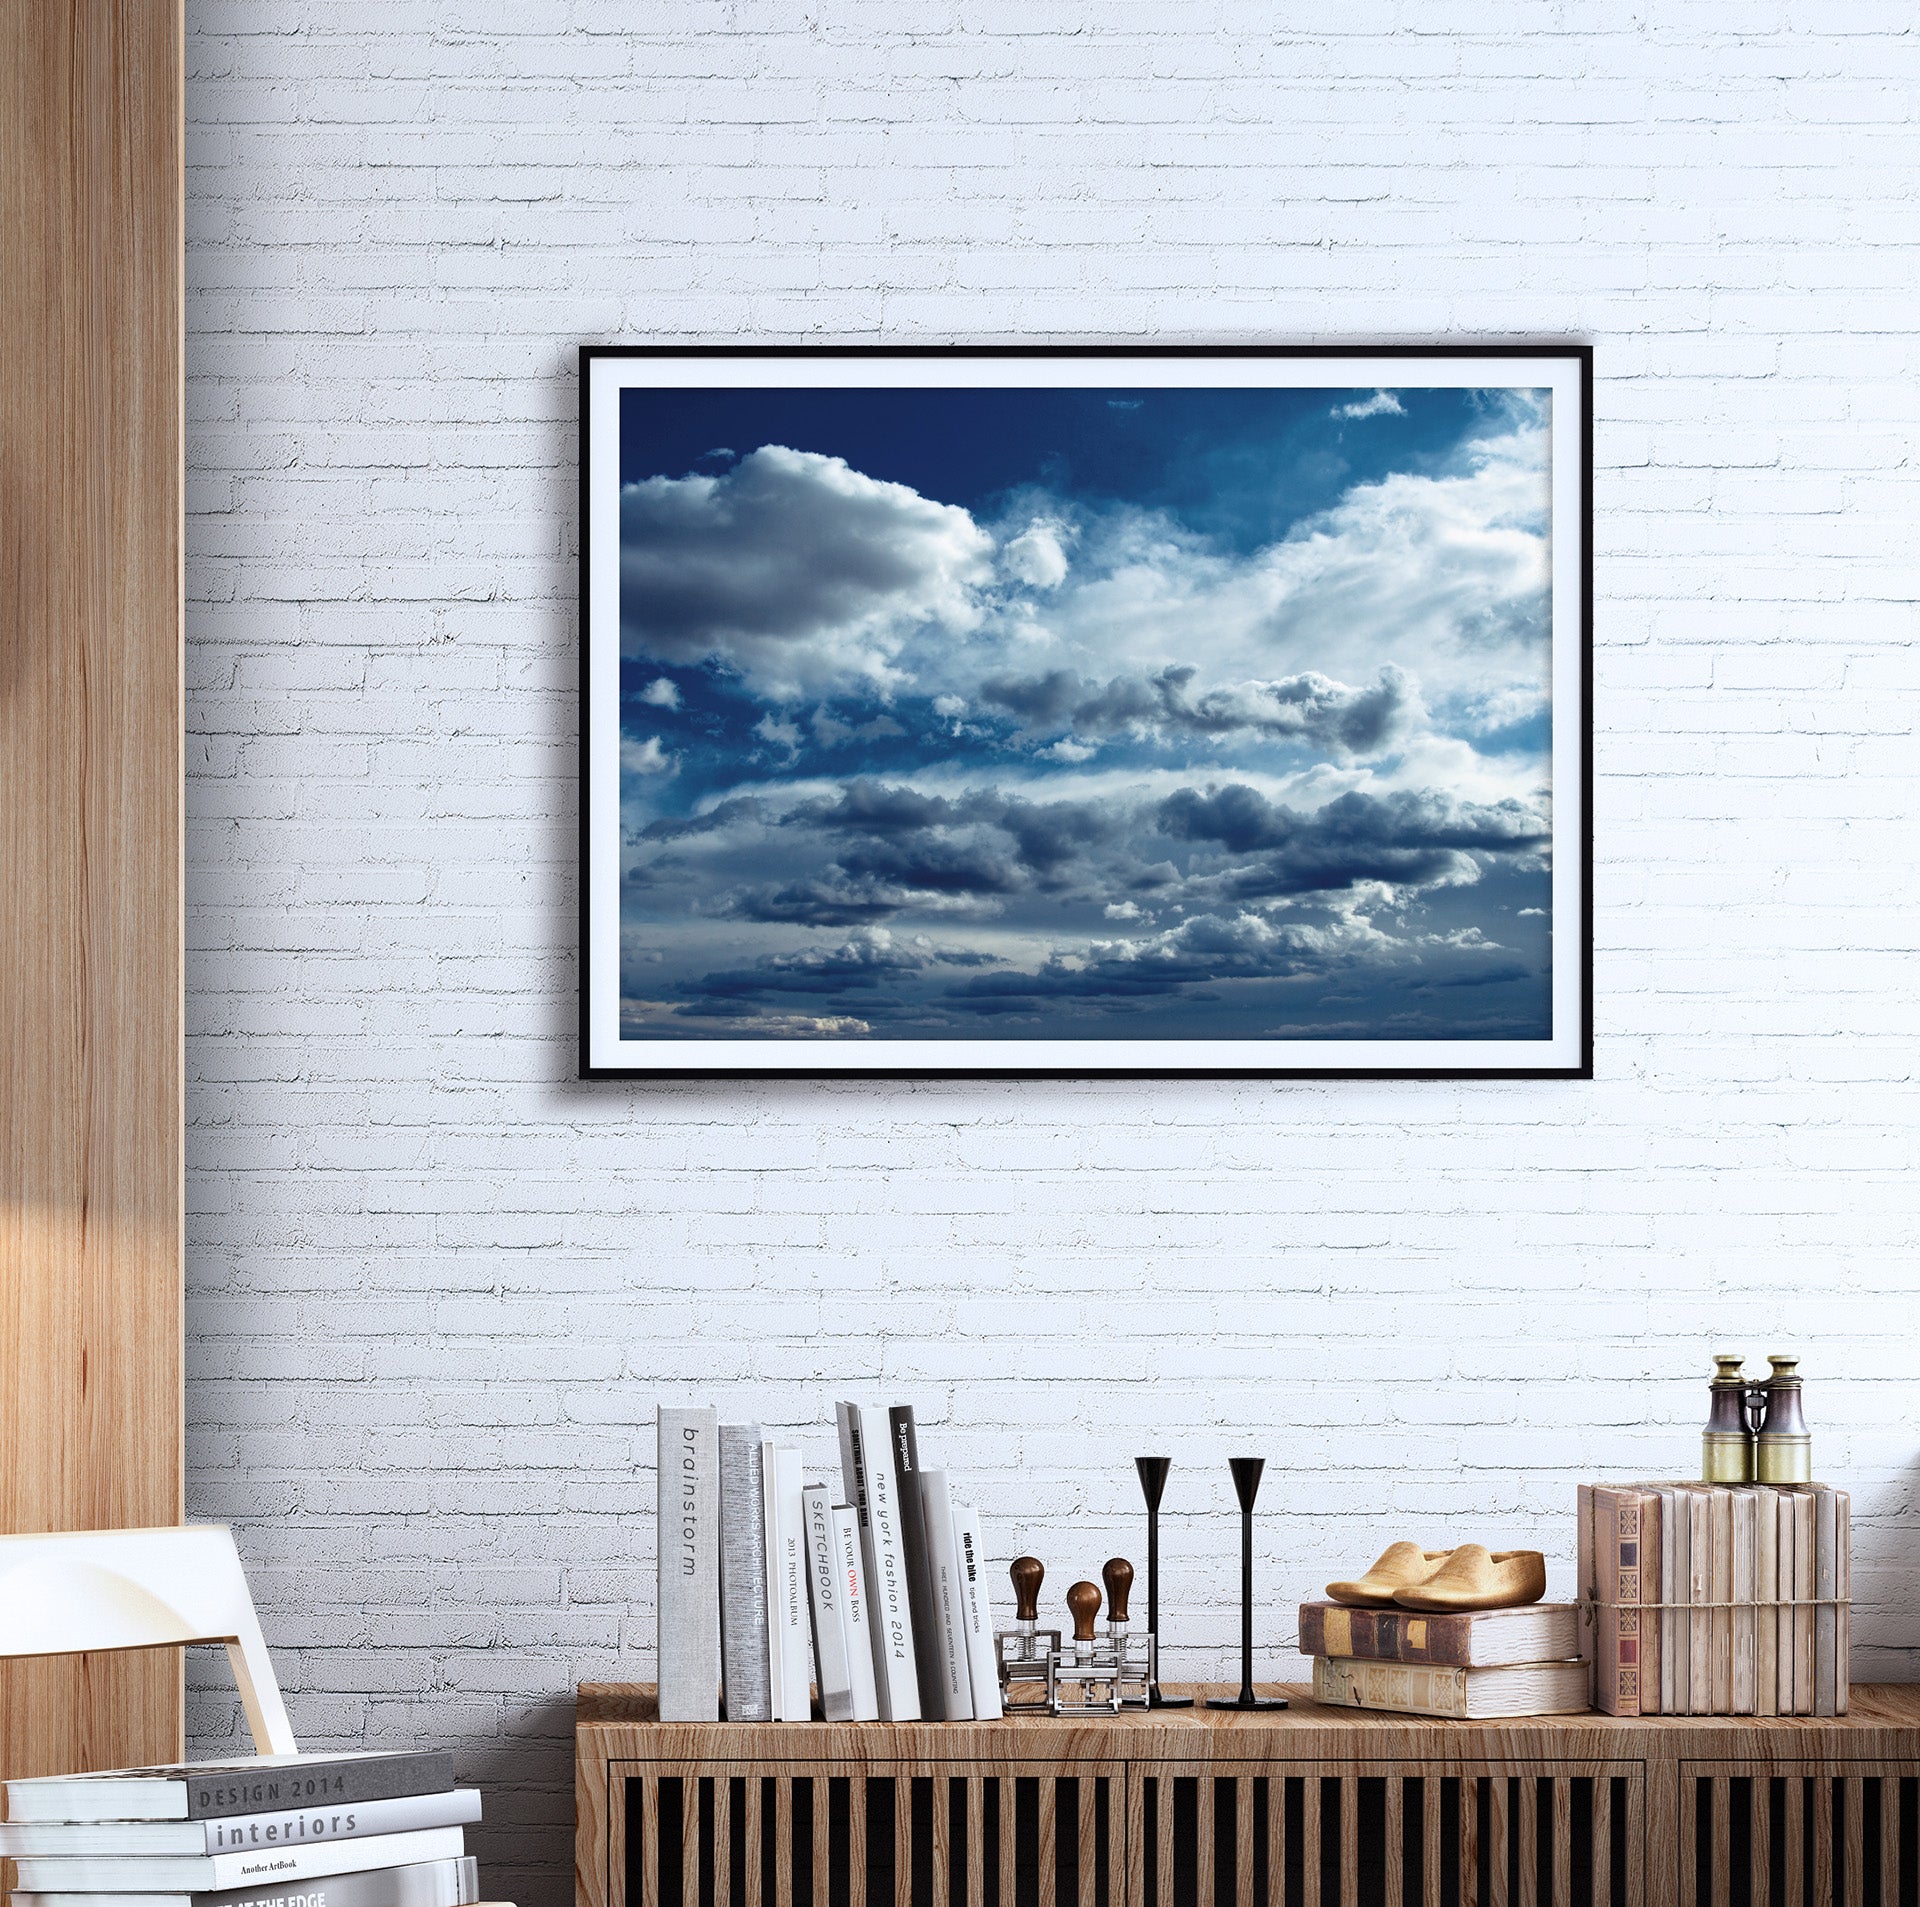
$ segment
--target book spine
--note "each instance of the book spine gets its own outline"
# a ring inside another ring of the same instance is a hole
[[[813,1655],[812,1651],[803,1464],[799,1450],[784,1448],[778,1450],[776,1469],[779,1585],[785,1718],[804,1722],[812,1718]]]
[[[1583,1484],[1577,1487],[1575,1600],[1583,1606],[1580,1628],[1580,1654],[1587,1661],[1589,1698],[1598,1707],[1598,1644],[1600,1613],[1595,1602],[1597,1579],[1595,1570],[1592,1486]]]
[[[1733,1576],[1732,1589],[1733,1696],[1732,1713],[1750,1716],[1756,1712],[1757,1651],[1754,1608],[1757,1559],[1757,1499],[1752,1487],[1731,1491]]]
[[[954,1536],[954,1509],[946,1471],[922,1472],[917,1480],[922,1507],[922,1526],[928,1554],[929,1588],[934,1617],[936,1664],[939,1674],[942,1718],[955,1721],[974,1719],[969,1661],[959,1568]]]
[[[970,1682],[976,1719],[999,1720],[1003,1713],[980,1513],[972,1506],[955,1506],[953,1518],[954,1538],[961,1584]]]
[[[355,1872],[327,1878],[324,1907],[469,1907],[481,1897],[475,1856]],[[193,1907],[311,1907],[315,1891],[307,1880],[290,1880],[263,1887],[194,1893],[189,1898]],[[63,1897],[51,1894],[40,1899],[55,1900]]]
[[[1753,1491],[1756,1535],[1754,1554],[1754,1714],[1765,1718],[1776,1715],[1777,1667],[1776,1653],[1778,1580],[1778,1499],[1775,1490],[1763,1487]]]
[[[843,1590],[842,1610],[846,1635],[853,1721],[867,1721],[880,1719],[866,1573],[857,1512],[849,1506],[833,1510],[834,1534]]]
[[[1839,1594],[1838,1555],[1839,1540],[1836,1493],[1822,1487],[1815,1492],[1815,1647],[1813,1715],[1826,1718],[1837,1714],[1837,1609],[1831,1599]]]
[[[1315,1700],[1326,1704],[1354,1708],[1381,1708],[1451,1719],[1467,1719],[1468,1699],[1465,1671],[1452,1668],[1381,1663],[1321,1657],[1314,1660],[1313,1683]]]
[[[920,1690],[897,1489],[888,1452],[889,1434],[886,1416],[877,1409],[862,1407],[859,1412],[862,1446],[865,1453],[870,1542],[868,1557],[869,1610],[876,1641],[877,1684],[882,1719],[898,1722],[921,1719]]]
[[[914,1413],[911,1406],[896,1406],[888,1411],[889,1445],[900,1510],[901,1535],[922,1717],[929,1720],[948,1719],[942,1705],[947,1681],[940,1658],[941,1644],[933,1591],[924,1503],[919,1485],[921,1470]]]
[[[1670,1488],[1658,1491],[1660,1510],[1660,1551],[1662,1594],[1660,1599],[1666,1606],[1659,1612],[1660,1648],[1660,1713],[1676,1714],[1676,1611],[1671,1606],[1679,1595],[1680,1578],[1677,1572],[1677,1493]]]
[[[1297,1628],[1299,1653],[1310,1657],[1338,1653],[1350,1653],[1350,1650],[1337,1650],[1330,1647],[1325,1619],[1326,1611],[1321,1605],[1308,1603],[1299,1606]]]
[[[1773,1492],[1777,1523],[1777,1592],[1781,1602],[1776,1611],[1776,1714],[1790,1717],[1794,1712],[1794,1632],[1792,1600],[1795,1594],[1796,1566],[1794,1548],[1794,1516],[1792,1495],[1782,1492]]]
[[[1853,1513],[1853,1497],[1845,1489],[1834,1492],[1834,1516],[1839,1534],[1839,1558],[1837,1562],[1839,1607],[1834,1612],[1834,1713],[1844,1716],[1851,1702],[1853,1683]]]
[[[1663,1669],[1659,1611],[1656,1606],[1665,1599],[1662,1572],[1662,1528],[1660,1496],[1654,1490],[1641,1490],[1639,1495],[1639,1554],[1641,1566],[1640,1598],[1644,1611],[1639,1618],[1639,1697],[1641,1714],[1660,1713],[1660,1692]]]
[[[1733,1502],[1731,1490],[1718,1488],[1711,1493],[1711,1591],[1712,1609],[1711,1714],[1720,1715],[1732,1714],[1734,1661],[1732,1608],[1733,1582]]]
[[[1812,1491],[1796,1491],[1793,1496],[1795,1525],[1796,1607],[1794,1613],[1795,1637],[1795,1715],[1811,1715],[1814,1711],[1815,1661],[1815,1612],[1811,1601],[1815,1593],[1817,1500]]]
[[[719,1426],[721,1524],[722,1660],[726,1715],[730,1723],[772,1720],[764,1506],[762,1432],[758,1424]]]
[[[760,1449],[760,1523],[761,1565],[767,1629],[769,1718],[775,1721],[805,1718],[788,1716],[786,1702],[787,1683],[784,1662],[785,1620],[782,1604],[780,1573],[778,1445],[763,1433]]]
[[[1299,1606],[1299,1649],[1305,1655],[1454,1667],[1473,1666],[1476,1632],[1472,1614],[1423,1613],[1417,1616],[1395,1611],[1310,1603]],[[1582,1653],[1586,1627],[1583,1610],[1574,1609],[1562,1649],[1547,1648],[1542,1655],[1568,1658]]]
[[[1712,1714],[1712,1640],[1710,1603],[1712,1599],[1712,1504],[1709,1490],[1688,1492],[1690,1535],[1690,1596],[1693,1612],[1690,1619],[1689,1663],[1690,1713],[1702,1716]]]
[[[230,1890],[258,1882],[331,1878],[337,1874],[463,1858],[465,1830],[456,1826],[387,1835],[358,1837],[294,1848],[263,1848],[202,1856],[100,1857],[73,1856],[18,1859],[15,1864],[22,1890],[127,1893]]]
[[[716,1721],[720,1681],[719,1484],[717,1412],[709,1408],[661,1407],[657,1414],[657,1647],[658,1711],[661,1721]]]
[[[1635,1491],[1598,1488],[1593,1492],[1596,1570],[1604,1605],[1598,1610],[1595,1704],[1602,1712],[1635,1717],[1640,1713],[1640,1670],[1639,1655],[1641,1582],[1639,1494]]]
[[[846,1628],[843,1616],[845,1591],[841,1584],[841,1566],[833,1522],[834,1513],[827,1487],[812,1484],[803,1491],[814,1653],[818,1669],[822,1714],[827,1721],[854,1720]]]

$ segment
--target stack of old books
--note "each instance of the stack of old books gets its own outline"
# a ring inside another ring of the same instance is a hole
[[[1576,1604],[1541,1602],[1515,1608],[1455,1613],[1418,1613],[1401,1609],[1351,1607],[1332,1602],[1308,1602],[1299,1607],[1299,1648],[1313,1659],[1314,1698],[1325,1704],[1454,1719],[1475,1719],[1581,1712],[1589,1707],[1587,1664],[1579,1658],[1579,1610]]]
[[[1848,1493],[1821,1484],[1720,1486],[1683,1482],[1612,1486],[1584,1485],[1579,1488],[1579,1570],[1582,1598],[1593,1618],[1582,1634],[1593,1657],[1595,1705],[1611,1714],[1778,1715],[1831,1716],[1848,1712],[1850,1529]]]
[[[172,1907],[219,1907],[243,1901],[250,1907],[290,1907],[324,1897],[325,1907],[464,1907],[479,1900],[476,1864],[465,1852],[463,1826],[480,1818],[479,1793],[455,1787],[451,1756],[443,1752],[271,1755],[247,1760],[12,1780],[6,1783],[9,1819],[0,1829],[0,1853],[16,1862],[16,1902],[75,1896],[161,1897]]]

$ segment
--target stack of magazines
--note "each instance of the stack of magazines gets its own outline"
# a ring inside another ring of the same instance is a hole
[[[1582,1631],[1593,1656],[1595,1706],[1611,1714],[1834,1716],[1848,1711],[1850,1576],[1849,1493],[1822,1484],[1722,1486],[1663,1482],[1615,1486],[1579,1486],[1579,1584],[1593,1621]]]
[[[8,1821],[0,1827],[0,1852],[15,1861],[18,1907],[37,1907],[129,1896],[128,1907],[292,1907],[324,1895],[325,1907],[464,1907],[479,1900],[476,1864],[465,1852],[463,1828],[482,1812],[478,1792],[455,1787],[449,1753],[373,1753],[272,1755],[249,1759],[8,1781]]]
[[[662,1721],[714,1721],[724,1708],[728,1721],[806,1721],[816,1710],[828,1721],[997,1719],[1002,1712],[979,1512],[956,1500],[947,1472],[922,1467],[914,1411],[838,1404],[839,1476],[816,1470],[756,1424],[721,1424],[711,1407],[660,1407],[658,1414],[658,1710]]]

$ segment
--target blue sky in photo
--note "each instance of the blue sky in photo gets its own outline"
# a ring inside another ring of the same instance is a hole
[[[794,390],[627,390],[621,412],[622,1031],[626,1038],[1044,1039],[1517,1039],[1548,1035],[1548,394],[1429,390]]]

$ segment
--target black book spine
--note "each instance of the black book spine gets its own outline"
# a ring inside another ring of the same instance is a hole
[[[187,1781],[188,1819],[208,1819],[310,1806],[344,1805],[447,1791],[455,1785],[451,1753],[400,1752],[390,1755],[327,1762],[322,1759],[250,1773],[242,1766],[192,1775]]]
[[[910,1613],[923,1720],[946,1719],[940,1648],[922,1495],[914,1413],[911,1406],[890,1407],[889,1418],[895,1472],[899,1485],[902,1540],[907,1572]]]

